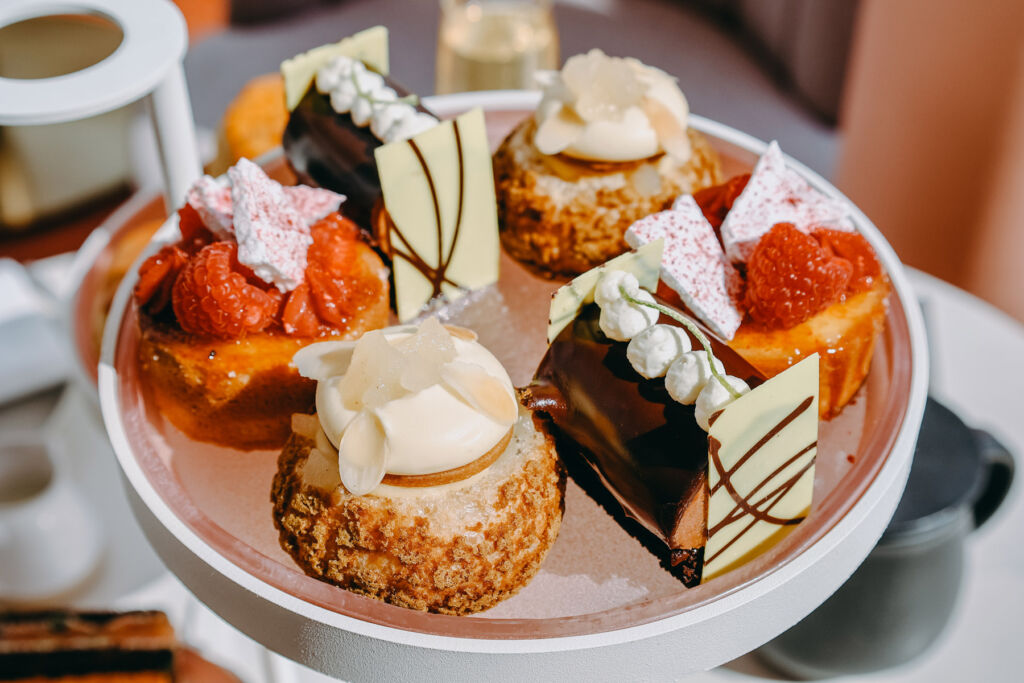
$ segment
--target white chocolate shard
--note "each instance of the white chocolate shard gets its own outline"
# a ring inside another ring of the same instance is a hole
[[[488,286],[497,281],[500,251],[492,165],[482,110],[474,109],[452,120],[442,122],[408,140],[391,142],[374,149],[384,201],[393,224],[387,240],[396,256],[392,262],[397,316],[401,321],[407,321],[419,315],[426,304],[440,294],[453,301],[472,290]]]
[[[708,539],[705,546],[702,583],[751,560],[783,539],[809,513],[812,501],[818,433],[819,357],[814,354],[743,395],[712,417],[709,430],[708,505]]]

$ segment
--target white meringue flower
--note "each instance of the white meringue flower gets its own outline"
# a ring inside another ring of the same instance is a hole
[[[700,427],[705,431],[709,431],[709,421],[711,416],[734,401],[736,397],[717,379],[710,379],[700,392],[695,402],[695,418]],[[725,380],[732,388],[742,395],[751,390],[744,380],[734,376],[726,375]]]
[[[646,306],[638,305],[621,298],[601,307],[599,322],[600,328],[605,335],[616,341],[628,341],[641,332],[656,323],[660,314],[657,310]],[[654,304],[653,296],[645,290],[638,290],[632,298]]]
[[[689,337],[683,329],[672,325],[656,324],[642,331],[629,342],[627,349],[627,358],[638,373],[648,379],[663,376],[673,362],[683,354],[691,350],[692,345]]]
[[[707,353],[703,350],[695,350],[683,354],[671,364],[666,374],[665,385],[670,396],[676,401],[685,405],[693,404],[704,387],[713,377],[707,358]],[[719,373],[724,373],[724,367],[719,359],[715,358],[715,367]]]

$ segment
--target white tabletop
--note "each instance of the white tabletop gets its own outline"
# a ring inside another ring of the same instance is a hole
[[[197,603],[177,581],[163,570],[133,521],[122,493],[114,459],[88,397],[74,386],[66,391],[55,411],[47,397],[0,409],[0,429],[6,424],[41,421],[51,409],[49,428],[67,437],[66,448],[75,448],[83,482],[110,526],[108,557],[98,573],[75,597],[75,605],[122,608],[160,608],[169,613],[183,639],[253,683],[294,683],[331,680],[271,655]],[[1024,500],[1017,485],[995,518],[970,538],[961,602],[940,641],[921,658],[899,669],[841,680],[904,683],[923,681],[1017,681],[1024,671],[1024,651],[1019,642],[1024,630],[1017,615],[1024,614],[1024,549],[1019,541],[1019,529],[1024,527]],[[933,394],[974,426],[988,429],[1015,453],[1024,452],[1024,426],[1017,389],[1024,379],[1024,327],[982,301],[927,275],[910,273],[923,302],[933,340]],[[724,667],[689,678],[693,681],[720,682],[750,682],[779,679],[751,653]]]

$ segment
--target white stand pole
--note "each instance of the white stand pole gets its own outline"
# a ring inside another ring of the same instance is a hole
[[[162,165],[165,184],[165,206],[169,213],[183,204],[189,187],[202,173],[192,119],[191,105],[181,62],[172,67],[164,78],[146,98],[153,124]]]

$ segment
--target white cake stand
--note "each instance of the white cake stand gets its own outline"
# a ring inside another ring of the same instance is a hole
[[[144,98],[149,107],[155,131],[165,180],[167,206],[179,206],[189,186],[201,172],[190,103],[182,66],[188,38],[184,19],[175,5],[168,0],[0,0],[0,28],[25,20],[57,15],[74,14],[94,15],[109,20],[122,31],[122,41],[112,54],[92,66],[67,74],[49,78],[21,79],[0,78],[0,126],[30,126],[60,123],[82,119],[108,112]]]
[[[882,467],[852,507],[812,545],[770,573],[678,614],[609,629],[596,622],[592,629],[562,637],[490,638],[441,635],[360,620],[295,597],[234,564],[178,517],[142,469],[130,443],[121,409],[115,355],[118,335],[134,278],[129,276],[118,290],[105,331],[99,374],[99,392],[106,425],[122,469],[132,509],[151,543],[167,565],[200,599],[237,628],[274,651],[314,669],[349,680],[496,680],[637,680],[664,679],[714,667],[760,646],[805,616],[837,589],[869,553],[887,524],[901,496],[907,477],[927,393],[927,354],[923,323],[912,289],[895,254],[867,218],[859,212],[854,216],[891,278],[894,293],[905,312],[911,350],[910,390],[904,418]],[[528,110],[536,105],[536,93],[494,92],[429,98],[428,106],[445,116],[479,105],[486,110]],[[764,143],[722,125],[696,117],[693,125],[755,155],[764,150]],[[804,166],[795,164],[807,179],[823,191],[839,197],[838,191]]]

